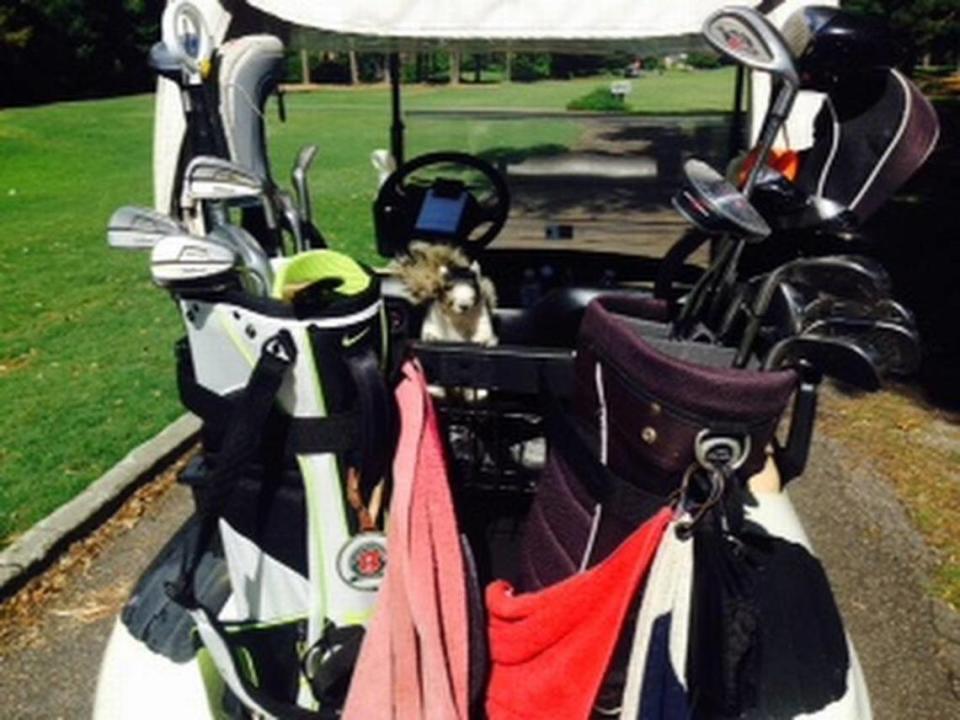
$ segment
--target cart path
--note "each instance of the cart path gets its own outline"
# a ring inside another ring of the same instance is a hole
[[[4,720],[69,720],[90,718],[100,660],[115,619],[140,573],[193,509],[188,489],[175,486],[152,501],[152,505],[134,526],[108,541],[86,569],[80,568],[65,575],[64,589],[43,606],[37,617],[26,623],[15,644],[26,641],[26,646],[10,652],[7,646],[0,647],[0,714]]]
[[[960,637],[946,638],[935,624],[933,606],[924,589],[928,551],[910,525],[888,482],[836,441],[822,435],[816,440],[808,471],[789,491],[826,567],[851,634],[863,664],[877,720],[941,720],[960,716],[960,702],[951,687],[946,660],[960,658]],[[82,719],[90,717],[99,661],[115,616],[137,575],[192,510],[188,491],[178,486],[155,498],[139,523],[105,543],[101,552],[88,566],[66,576],[63,590],[42,607],[19,635],[25,646],[12,651],[0,646],[0,697],[4,698],[1,716],[6,719]],[[829,413],[829,392],[822,403]]]

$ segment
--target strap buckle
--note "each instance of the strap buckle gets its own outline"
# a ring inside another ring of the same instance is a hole
[[[269,356],[289,365],[295,362],[298,354],[296,345],[289,331],[283,328],[275,335],[265,341],[262,348],[263,355]]]

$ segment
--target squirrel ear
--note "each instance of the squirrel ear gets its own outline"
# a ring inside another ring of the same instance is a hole
[[[474,260],[470,265],[470,269],[476,276],[480,276],[481,272],[481,269],[478,261]]]

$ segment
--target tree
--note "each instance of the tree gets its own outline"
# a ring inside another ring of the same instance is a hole
[[[960,3],[956,0],[846,0],[842,3],[843,9],[876,17],[890,29],[906,54],[904,61],[910,69],[917,64],[921,58],[933,55],[942,62],[949,58],[957,62],[957,53],[960,46]]]
[[[159,38],[159,22],[165,0],[7,0],[0,13],[0,104],[7,105],[118,94],[146,90],[152,87],[153,75],[145,62],[149,46]]]

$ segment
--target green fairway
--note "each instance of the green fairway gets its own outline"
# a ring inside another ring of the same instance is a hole
[[[0,269],[5,291],[0,328],[0,545],[69,499],[140,442],[150,437],[181,412],[173,377],[172,344],[182,331],[170,299],[150,284],[146,255],[108,250],[104,228],[110,213],[119,205],[151,203],[152,96],[136,97],[0,111]],[[325,91],[287,97],[289,121],[281,126],[270,108],[270,148],[276,179],[286,185],[290,163],[301,145],[315,141],[321,150],[311,178],[319,225],[336,247],[374,261],[370,205],[375,189],[375,174],[369,162],[370,150],[387,146],[389,114],[385,87]],[[409,120],[408,156],[436,149],[460,149],[475,153],[570,147],[580,134],[577,118],[493,119],[414,114]],[[562,112],[568,101],[609,80],[597,79],[472,87],[410,87],[405,95],[407,110],[519,108]],[[730,106],[732,71],[673,73],[636,80],[629,101],[637,111],[662,113],[719,112]]]

